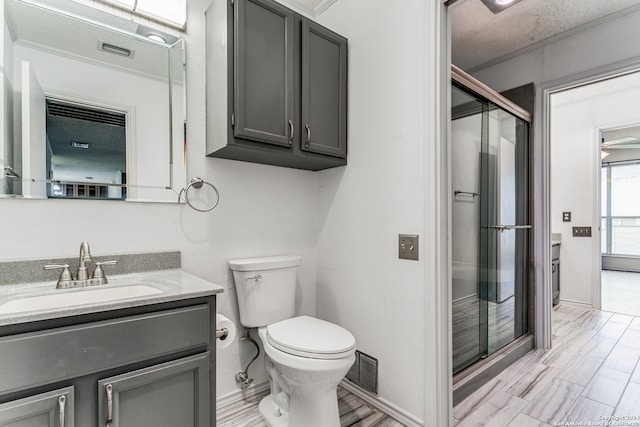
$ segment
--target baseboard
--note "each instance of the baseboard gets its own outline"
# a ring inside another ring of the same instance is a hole
[[[252,385],[245,389],[240,389],[216,398],[216,408],[222,408],[228,405],[244,399],[250,398],[254,396],[262,393],[269,389],[270,386],[268,381],[266,381],[258,384]]]
[[[407,427],[423,427],[425,423],[385,399],[375,396],[361,389],[345,379],[339,384],[344,388],[361,399],[390,416]]]
[[[590,309],[594,308],[592,304],[591,304],[579,301],[570,300],[564,299],[560,299],[558,304],[563,304],[573,306]]]

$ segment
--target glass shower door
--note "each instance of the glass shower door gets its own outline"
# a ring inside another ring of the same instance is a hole
[[[452,208],[452,261],[453,369],[456,373],[493,353],[527,332],[527,315],[528,241],[530,229],[528,222],[528,123],[500,108],[490,101],[454,84],[452,90],[452,111],[451,142],[453,199]]]
[[[490,103],[486,116],[488,132],[482,143],[481,155],[480,196],[480,235],[479,264],[481,281],[480,286],[486,293],[488,315],[487,334],[487,354],[491,354],[527,332],[527,252],[530,229],[527,205],[528,176],[527,147],[528,123]]]

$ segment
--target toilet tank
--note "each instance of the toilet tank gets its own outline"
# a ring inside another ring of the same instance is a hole
[[[233,272],[239,307],[241,324],[246,327],[258,327],[265,326],[278,321],[294,317],[295,313],[295,298],[297,279],[297,269],[302,257],[293,255],[242,259],[228,261]]]

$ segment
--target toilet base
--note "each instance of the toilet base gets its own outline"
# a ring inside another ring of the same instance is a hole
[[[270,427],[288,427],[289,423],[288,418],[288,412],[281,409],[277,406],[273,399],[273,395],[269,394],[260,401],[259,405],[259,409],[260,413]]]
[[[315,393],[311,396],[304,393],[295,394],[291,396],[291,407],[295,412],[286,411],[275,403],[272,393],[261,400],[259,406],[260,413],[270,427],[340,427],[340,416],[339,416],[337,395],[335,387],[330,388],[323,393]]]

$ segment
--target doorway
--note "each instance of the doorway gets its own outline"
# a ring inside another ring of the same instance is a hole
[[[107,109],[84,103],[72,102],[47,96],[45,108],[46,154],[47,198],[80,198],[126,200],[127,149],[127,116],[125,112]]]
[[[602,163],[601,170],[600,196],[601,204],[601,251],[602,255],[601,292],[602,310],[607,311],[638,316],[640,311],[640,124],[618,128],[603,130],[600,137]]]
[[[528,115],[500,105],[501,97],[495,93],[482,92],[469,76],[454,68],[454,80],[452,84],[451,158],[452,199],[452,327],[453,373],[457,374],[481,360],[489,357],[528,332],[528,304],[529,282],[528,277],[529,243],[531,228],[529,221],[528,171],[529,131]]]
[[[560,242],[560,302],[633,315],[640,315],[640,215],[640,115],[634,105],[640,93],[640,73],[634,72],[589,82],[566,90],[551,93],[549,98],[550,126],[551,229],[553,240]]]

